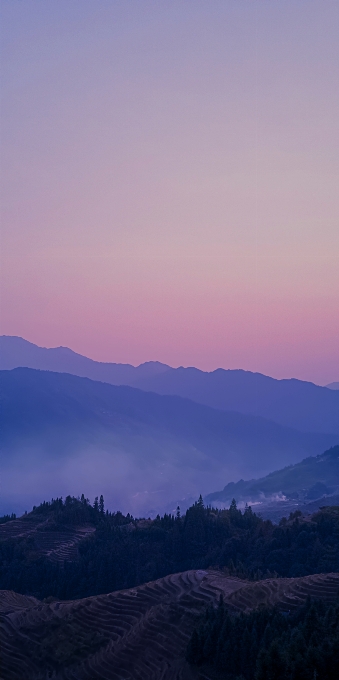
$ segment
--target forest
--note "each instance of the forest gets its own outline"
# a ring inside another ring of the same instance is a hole
[[[209,606],[199,627],[194,630],[187,649],[187,660],[194,665],[214,668],[224,680],[316,680],[337,680],[339,665],[339,600],[334,604],[308,600],[303,607],[293,613],[281,612],[274,608],[262,607],[248,614],[230,615],[221,596],[217,608]]]
[[[205,506],[201,497],[181,516],[179,507],[175,515],[166,514],[153,520],[138,520],[127,514],[105,511],[103,497],[96,498],[92,505],[84,496],[77,498],[68,496],[65,500],[61,499],[45,502],[23,517],[23,521],[43,520],[35,531],[26,536],[9,535],[5,540],[0,540],[0,588],[40,598],[75,599],[133,587],[169,574],[191,569],[217,568],[228,574],[256,581],[270,576],[289,577],[304,576],[315,573],[339,571],[339,507],[325,507],[310,517],[303,517],[299,511],[280,521],[279,525],[263,519],[248,507],[242,512],[233,500],[228,510],[217,510]],[[54,561],[38,549],[42,538],[83,525],[92,525],[94,530],[78,544],[76,560]]]

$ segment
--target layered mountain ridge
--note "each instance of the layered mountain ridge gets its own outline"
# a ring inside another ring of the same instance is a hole
[[[221,479],[230,481],[246,475],[263,475],[276,469],[278,463],[288,465],[299,461],[309,455],[317,455],[337,442],[338,435],[305,433],[256,416],[217,410],[177,396],[164,396],[125,386],[115,386],[71,375],[24,368],[0,371],[1,427],[1,496],[2,512],[21,512],[47,494],[53,496],[85,492],[90,498],[102,491],[110,507],[140,514],[153,515],[164,508],[174,512],[177,503],[185,507],[201,493],[206,494],[218,485]]]
[[[0,369],[7,370],[19,367],[25,367],[71,374],[117,385],[127,385],[165,395],[176,395],[219,410],[234,411],[263,417],[285,426],[294,428],[307,432],[339,433],[339,391],[294,379],[279,380],[257,373],[241,370],[228,370],[220,369],[210,372],[205,372],[193,367],[188,368],[180,367],[175,369],[158,362],[149,362],[136,367],[130,365],[102,363],[91,360],[63,347],[51,349],[41,348],[21,338],[8,336],[0,336]]]

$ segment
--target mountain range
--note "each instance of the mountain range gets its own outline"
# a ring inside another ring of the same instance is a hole
[[[63,347],[48,349],[39,347],[19,337],[0,336],[0,369],[7,370],[19,367],[24,367],[71,374],[116,385],[127,385],[164,395],[176,395],[216,409],[260,416],[285,426],[308,432],[318,432],[339,434],[339,391],[333,388],[321,387],[309,382],[292,379],[279,380],[257,373],[241,370],[228,370],[220,369],[210,372],[205,372],[193,367],[186,368],[182,367],[176,368],[157,362],[148,362],[136,367],[126,364],[103,363],[94,361]]]
[[[71,375],[25,368],[0,371],[1,422],[0,427],[1,461],[0,512],[23,511],[44,496],[57,496],[85,492],[90,498],[103,492],[109,507],[140,514],[153,515],[164,507],[175,511],[175,503],[186,505],[200,493],[206,494],[220,485],[220,480],[226,482],[245,476],[262,476],[284,465],[295,463],[310,455],[315,455],[336,444],[339,437],[334,434],[302,432],[253,415],[215,409],[178,396],[157,394],[126,386],[116,386]]]

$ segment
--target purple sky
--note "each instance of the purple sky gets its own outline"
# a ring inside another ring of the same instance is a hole
[[[184,0],[128,0],[2,0],[2,154],[1,333],[19,335],[44,346],[64,345],[99,360],[138,363],[153,359],[176,365],[193,365],[210,370],[217,367],[254,369],[278,377],[298,377],[324,384],[339,379],[339,4],[337,0]]]

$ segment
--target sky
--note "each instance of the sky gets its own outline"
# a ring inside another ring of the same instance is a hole
[[[97,360],[137,364],[150,360],[211,370],[220,367],[258,371],[278,378],[295,377],[325,384],[339,379],[339,4],[337,0],[142,0],[1,0],[2,98],[1,141],[1,334],[21,336],[44,347],[63,345]]]

